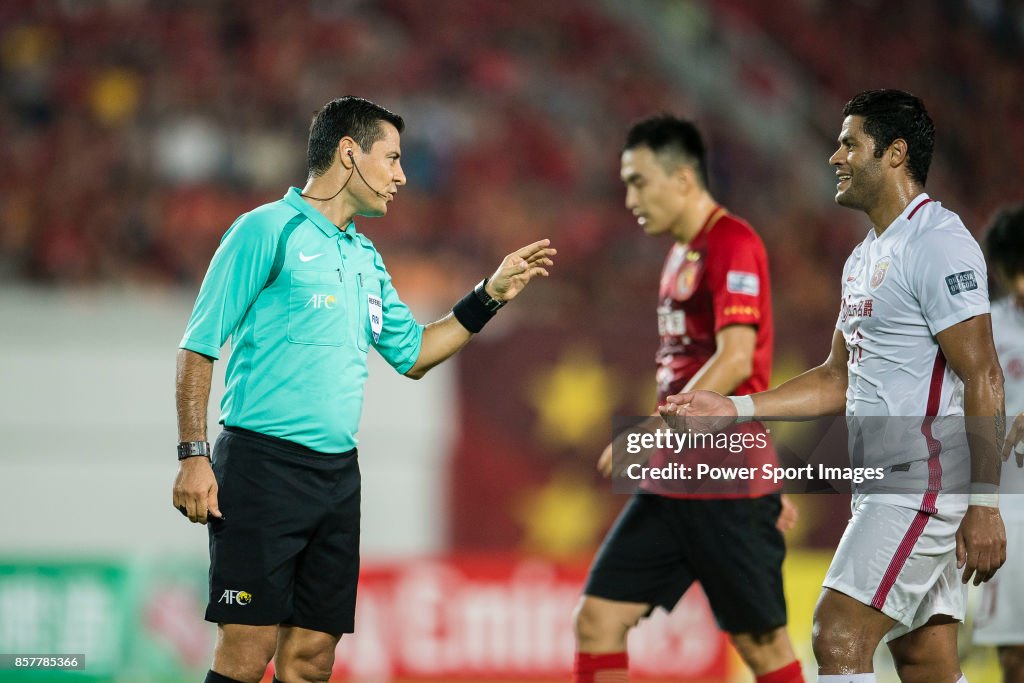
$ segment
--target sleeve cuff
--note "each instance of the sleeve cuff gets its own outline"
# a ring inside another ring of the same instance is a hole
[[[421,351],[422,345],[423,325],[417,325],[418,329],[417,334],[417,343],[415,348],[415,352],[410,354],[409,358],[405,361],[398,365],[393,366],[398,373],[404,375],[416,364]]]
[[[936,321],[929,321],[929,327],[932,335],[936,335],[954,325],[976,316],[986,314],[990,312],[990,307],[988,303],[980,303],[968,308],[959,310]]]
[[[184,338],[179,345],[179,348],[188,350],[216,359],[220,359],[220,348],[192,339]]]

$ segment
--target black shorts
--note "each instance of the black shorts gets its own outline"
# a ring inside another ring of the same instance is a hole
[[[650,604],[671,611],[694,581],[700,582],[720,628],[728,633],[763,633],[785,625],[787,617],[781,570],[785,549],[783,537],[775,526],[781,507],[780,495],[776,494],[750,499],[676,499],[650,494],[635,494],[620,515],[598,552],[587,579],[584,594],[610,600]]]
[[[322,454],[292,442],[237,428],[225,427],[213,448],[213,468],[219,486],[218,502],[225,519],[209,518],[210,596],[205,618],[216,623],[256,625],[286,624],[336,635],[353,632],[359,561],[360,515],[360,473],[355,449],[341,454]]]

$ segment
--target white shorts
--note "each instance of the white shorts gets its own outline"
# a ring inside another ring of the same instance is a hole
[[[973,643],[980,645],[1024,645],[1024,522],[1008,521],[1006,525],[1007,545],[1007,561],[997,572],[995,576],[982,586],[981,600],[974,619]]]
[[[955,534],[966,510],[966,495],[940,501],[937,514],[928,514],[906,506],[905,495],[860,494],[853,497],[853,515],[837,548],[823,585],[877,609],[898,622],[884,637],[888,642],[922,626],[935,615],[948,615],[961,621],[965,618],[967,589],[956,566]]]

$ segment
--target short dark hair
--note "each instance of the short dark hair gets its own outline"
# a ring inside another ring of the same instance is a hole
[[[904,139],[908,146],[908,170],[911,177],[923,186],[926,182],[934,147],[934,125],[921,99],[907,92],[891,89],[880,89],[862,92],[850,100],[843,109],[843,117],[854,115],[864,117],[863,130],[874,142],[874,157],[880,158],[893,141],[899,138]]]
[[[1001,209],[992,221],[985,238],[985,250],[990,263],[1010,276],[1024,273],[1024,204],[1008,207]]]
[[[667,114],[659,114],[634,123],[628,132],[623,151],[628,151],[644,145],[656,154],[667,153],[681,158],[694,167],[705,190],[709,187],[705,144],[697,127],[690,121]]]
[[[390,123],[401,133],[404,129],[404,121],[402,117],[374,103],[362,98],[351,96],[343,96],[329,102],[316,112],[311,124],[307,152],[307,167],[310,176],[321,176],[331,167],[340,138],[350,135],[362,150],[367,151],[384,135],[379,122],[384,121]]]

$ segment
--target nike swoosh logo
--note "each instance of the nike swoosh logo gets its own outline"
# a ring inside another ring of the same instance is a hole
[[[318,258],[324,254],[320,253],[308,256],[304,255],[300,250],[299,257],[300,261],[304,262],[308,262]]]

